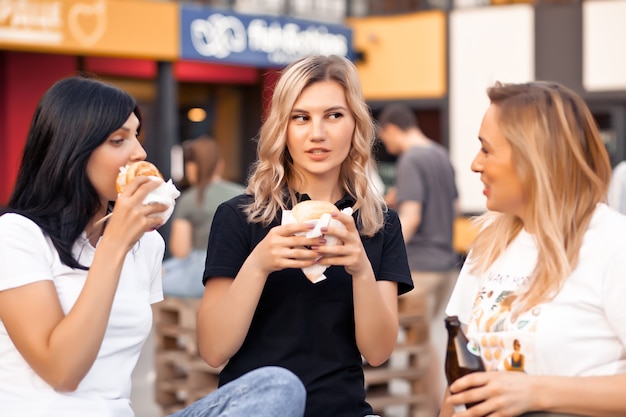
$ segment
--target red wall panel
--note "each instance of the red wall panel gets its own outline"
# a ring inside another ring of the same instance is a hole
[[[174,63],[174,73],[177,80],[183,82],[225,83],[234,84],[256,84],[259,78],[257,68],[216,64],[192,61],[179,61]],[[84,57],[84,69],[89,72],[102,75],[116,76],[134,78],[155,79],[157,75],[157,65],[155,61],[140,59],[124,59],[101,57]]]
[[[2,68],[0,72],[0,147],[3,163],[0,179],[0,206],[7,203],[16,178],[26,137],[35,108],[41,96],[52,84],[61,78],[72,75],[76,72],[76,60],[74,56],[40,54],[8,51],[0,53],[0,61]]]

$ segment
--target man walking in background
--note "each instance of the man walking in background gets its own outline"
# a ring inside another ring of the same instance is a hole
[[[397,156],[395,185],[386,196],[386,202],[398,212],[406,245],[409,264],[416,290],[421,288],[428,294],[429,334],[430,350],[428,391],[431,414],[435,416],[445,391],[445,379],[443,370],[446,345],[446,335],[444,323],[444,309],[458,275],[458,258],[452,244],[454,219],[458,214],[458,194],[455,182],[455,174],[446,149],[441,145],[426,137],[419,127],[415,113],[407,106],[400,104],[391,104],[384,108],[378,118],[378,135],[389,154]],[[417,296],[421,291],[413,291]]]

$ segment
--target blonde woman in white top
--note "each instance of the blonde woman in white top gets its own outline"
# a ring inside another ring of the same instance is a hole
[[[528,412],[541,411],[580,416],[609,417],[626,415],[626,305],[626,218],[604,205],[611,172],[609,158],[592,116],[585,103],[576,93],[556,83],[533,82],[524,84],[497,84],[487,90],[491,104],[485,113],[479,133],[480,149],[472,164],[472,170],[480,175],[489,212],[482,217],[481,228],[459,277],[446,312],[460,317],[474,346],[479,349],[488,371],[466,375],[448,388],[453,394],[444,401],[441,416],[472,417],[483,416],[512,417]],[[453,412],[452,405],[480,403],[463,412]],[[525,360],[507,364],[516,348]],[[516,372],[506,372],[507,367],[515,367]]]

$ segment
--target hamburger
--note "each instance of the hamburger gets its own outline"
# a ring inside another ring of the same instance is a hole
[[[156,179],[159,179],[164,182],[163,176],[155,165],[147,161],[136,161],[120,168],[119,174],[116,179],[116,189],[118,193],[122,193],[126,185],[137,176],[145,176],[152,177]]]
[[[169,206],[165,211],[153,215],[161,218],[161,225],[165,224],[173,212],[176,198],[180,196],[180,192],[171,181],[171,179],[166,182],[162,174],[155,165],[147,161],[136,161],[121,167],[116,179],[116,189],[118,194],[122,192],[127,184],[133,179],[138,176],[147,176],[154,180],[161,182],[161,185],[147,194],[143,201],[143,204],[160,203]]]
[[[291,210],[291,214],[296,222],[303,223],[312,223],[316,226],[306,234],[306,237],[311,238],[322,236],[321,228],[331,225],[334,227],[343,227],[343,223],[337,220],[331,218],[331,213],[340,212],[338,208],[330,202],[317,200],[306,200],[295,205]],[[305,275],[311,282],[316,283],[326,279],[324,272],[329,267],[316,264],[302,269]],[[335,245],[339,243],[339,240],[333,236],[326,236],[326,245]]]
[[[291,213],[297,222],[305,222],[320,219],[325,214],[329,215],[334,212],[339,212],[339,209],[333,204],[327,201],[313,200],[306,200],[297,204],[292,208]]]

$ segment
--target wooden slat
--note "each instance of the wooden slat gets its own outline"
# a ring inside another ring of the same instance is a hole
[[[427,396],[423,394],[413,394],[411,395],[395,395],[373,396],[369,396],[366,398],[367,402],[371,405],[374,411],[378,413],[382,412],[386,408],[391,406],[402,405],[419,405],[427,403]]]
[[[402,379],[411,381],[421,378],[425,373],[425,367],[418,368],[373,368],[364,370],[365,382],[367,386],[369,384],[374,385],[390,381],[394,379]]]

